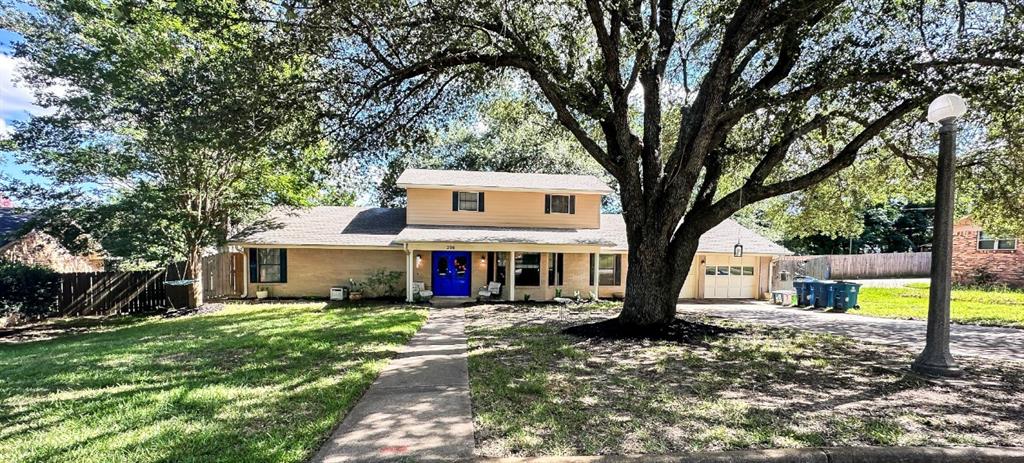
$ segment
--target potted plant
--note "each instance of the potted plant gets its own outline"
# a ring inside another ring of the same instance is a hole
[[[269,287],[265,286],[258,286],[256,292],[256,298],[259,300],[265,299],[265,298],[269,297]]]
[[[349,281],[349,300],[361,300],[363,297],[363,284],[350,278]]]

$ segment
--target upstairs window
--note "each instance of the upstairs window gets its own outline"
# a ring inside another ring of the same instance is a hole
[[[1017,242],[1015,238],[1000,238],[994,237],[983,232],[979,232],[978,237],[978,249],[983,250],[1016,250]]]
[[[575,195],[565,195],[549,194],[545,196],[545,213],[548,214],[554,213],[563,214],[575,214]]]
[[[452,211],[461,211],[484,212],[484,192],[453,192],[452,199]]]

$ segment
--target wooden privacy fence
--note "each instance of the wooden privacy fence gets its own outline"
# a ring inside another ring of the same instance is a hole
[[[827,255],[831,271],[831,278],[836,279],[906,278],[913,277],[926,277],[930,275],[931,257],[931,252],[918,252],[914,253],[888,253],[845,255]]]
[[[74,316],[104,314],[124,314],[159,309],[167,306],[163,283],[166,270],[155,270],[151,271],[74,273],[61,273],[61,289],[58,299],[59,312],[65,316]]]

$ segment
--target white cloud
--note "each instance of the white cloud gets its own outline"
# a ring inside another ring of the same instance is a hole
[[[7,121],[0,117],[0,139],[2,139],[6,136],[13,132],[13,128],[7,123]]]
[[[48,108],[44,108],[36,105],[36,92],[26,83],[21,78],[21,70],[25,65],[25,60],[0,53],[0,119],[6,119],[7,121],[23,119],[30,115],[47,114],[53,111]],[[60,96],[67,95],[68,87],[63,85],[58,85],[47,88],[46,92]]]

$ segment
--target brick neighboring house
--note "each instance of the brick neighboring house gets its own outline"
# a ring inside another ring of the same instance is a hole
[[[995,283],[1024,288],[1024,240],[1015,238],[997,237],[985,234],[982,228],[968,217],[957,221],[954,225],[953,248],[953,278],[955,282],[965,284],[978,283],[988,279]]]
[[[62,273],[103,271],[104,267],[104,258],[98,253],[91,253],[87,255],[74,255],[54,237],[39,230],[28,228],[32,215],[7,207],[0,207],[0,260],[17,262],[32,265],[40,265]]]

